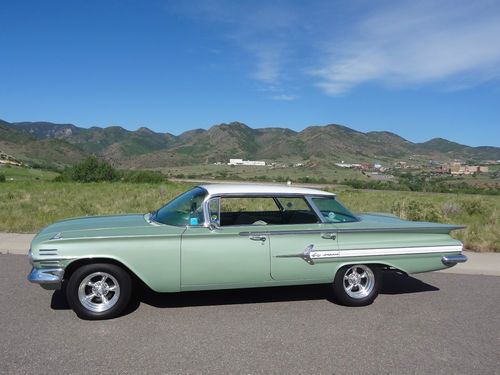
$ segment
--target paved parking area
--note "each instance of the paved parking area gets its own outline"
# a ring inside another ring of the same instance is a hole
[[[89,373],[134,374],[140,373],[239,374],[354,374],[388,373],[447,374],[499,374],[500,357],[500,277],[490,276],[431,273],[407,277],[394,274],[385,274],[383,292],[372,306],[360,308],[350,308],[337,305],[329,300],[325,286],[287,287],[228,291],[198,292],[164,295],[145,293],[126,315],[115,320],[94,322],[79,320],[67,306],[64,297],[58,292],[46,291],[25,281],[29,266],[24,255],[0,255],[0,272],[2,284],[0,291],[0,374],[53,373],[85,374]]]

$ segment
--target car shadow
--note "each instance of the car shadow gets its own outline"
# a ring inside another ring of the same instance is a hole
[[[380,294],[394,295],[401,294],[407,294],[424,292],[437,291],[440,289],[418,279],[398,271],[387,271],[383,273],[383,285]]]
[[[180,307],[203,306],[281,302],[317,300],[327,300],[336,303],[331,293],[329,284],[312,285],[239,289],[169,293],[157,293],[146,287],[142,287],[137,290],[135,297],[125,313],[125,315],[137,309],[141,303],[160,308],[175,308]],[[393,295],[436,291],[440,289],[403,273],[395,272],[383,272],[383,287],[379,294]],[[51,303],[51,308],[57,310],[70,309],[62,290],[53,292]]]

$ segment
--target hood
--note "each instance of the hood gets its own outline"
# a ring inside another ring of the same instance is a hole
[[[33,240],[32,246],[45,241],[53,240],[77,238],[109,236],[118,235],[128,235],[145,231],[146,228],[151,228],[152,226],[145,218],[144,214],[129,214],[125,215],[99,216],[80,217],[63,220],[50,225],[40,231]]]

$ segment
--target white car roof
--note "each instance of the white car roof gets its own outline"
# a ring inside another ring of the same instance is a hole
[[[209,195],[230,194],[289,194],[312,195],[335,196],[335,194],[321,190],[284,185],[262,184],[250,184],[212,184],[198,185],[208,191]]]

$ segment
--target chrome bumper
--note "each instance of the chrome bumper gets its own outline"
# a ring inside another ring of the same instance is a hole
[[[458,263],[463,263],[467,261],[468,260],[467,256],[463,255],[464,254],[461,254],[457,255],[449,255],[442,257],[442,263],[447,266],[453,266],[457,264]]]
[[[33,283],[40,284],[43,288],[50,289],[60,289],[63,278],[64,273],[64,269],[60,268],[50,268],[44,269],[32,268],[31,272],[27,277],[28,281]]]

